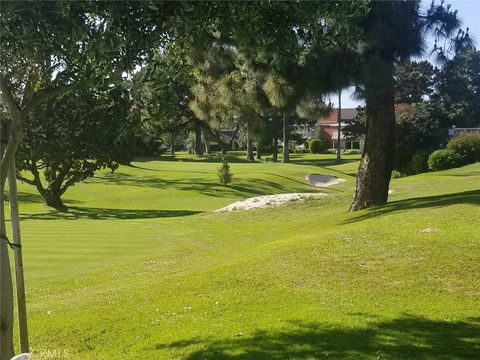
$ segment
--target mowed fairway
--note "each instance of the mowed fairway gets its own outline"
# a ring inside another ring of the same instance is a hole
[[[347,212],[353,189],[358,156],[349,156],[342,165],[335,165],[334,155],[295,155],[291,164],[231,162],[234,182],[228,188],[217,185],[217,163],[214,159],[199,161],[188,155],[180,155],[174,160],[136,161],[131,167],[122,166],[114,175],[106,172],[69,190],[65,197],[70,213],[58,213],[44,206],[33,188],[20,184],[20,191],[28,308],[32,347],[38,352],[47,349],[75,360],[134,359],[480,359],[480,164],[447,171],[419,175],[392,181],[390,203],[380,208],[354,213]],[[277,193],[325,191],[330,196],[278,208],[229,213],[214,213],[216,209],[243,198]],[[310,173],[330,174],[344,178],[345,182],[324,190],[309,185],[303,178]]]

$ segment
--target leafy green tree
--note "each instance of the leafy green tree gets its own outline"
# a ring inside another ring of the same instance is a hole
[[[415,153],[422,149],[434,149],[439,147],[442,140],[441,131],[437,120],[431,116],[429,105],[423,102],[412,104],[397,104],[395,108],[396,116],[396,122],[395,161],[394,168],[410,173],[412,169],[408,169],[409,163]]]
[[[342,130],[347,141],[354,141],[360,137],[365,136],[366,132],[366,117],[365,108],[362,106],[357,106],[357,114],[352,121],[347,124]]]
[[[409,104],[395,104],[395,116],[396,120],[395,129],[395,155],[394,168],[408,173],[411,172],[408,168],[413,155],[420,150],[437,148],[442,141],[442,132],[436,119],[431,114],[430,105],[424,102]],[[343,130],[347,139],[353,140],[366,134],[366,124],[367,118],[363,108],[359,108],[358,114],[353,121],[346,126]]]
[[[173,43],[160,52],[154,55],[143,69],[135,75],[133,80],[134,84],[133,88],[136,93],[137,105],[141,110],[141,117],[144,128],[157,138],[167,136],[166,142],[170,144],[170,152],[174,154],[177,137],[183,135],[191,128],[197,128],[199,120],[188,106],[193,96],[191,90],[193,79],[191,68],[185,61],[183,57],[177,52],[181,51]]]
[[[154,44],[165,41],[165,33],[179,25],[175,23],[177,11],[184,6],[179,3],[159,3],[128,1],[120,2],[64,1],[47,2],[29,1],[3,1],[0,10],[0,20],[2,43],[0,50],[0,86],[2,100],[9,110],[9,131],[5,135],[6,118],[2,118],[2,134],[7,142],[1,152],[0,173],[1,195],[4,188],[8,170],[11,166],[23,135],[26,118],[43,103],[67,93],[77,87],[84,88],[87,83],[90,87],[105,86],[120,82],[123,73],[132,70],[135,64],[142,61]],[[11,274],[6,244],[3,240],[0,247],[0,360],[8,360],[14,355],[13,340],[13,300]],[[0,198],[1,236],[6,237],[3,210],[4,201]]]
[[[128,96],[119,86],[108,91],[101,92],[89,90],[71,92],[56,100],[51,100],[40,106],[25,119],[25,134],[18,152],[18,168],[28,173],[21,172],[17,175],[18,179],[36,188],[45,201],[47,205],[62,211],[66,209],[61,199],[68,188],[94,175],[97,170],[108,168],[114,171],[118,166],[117,161],[121,161],[128,157],[128,144],[131,121],[129,117],[130,103]]]
[[[480,127],[480,51],[472,49],[468,49],[456,55],[452,60],[447,62],[440,71],[436,74],[436,87],[431,99],[431,104],[432,114],[439,122],[442,127],[447,128],[452,126],[469,128]]]
[[[406,60],[395,65],[394,72],[394,89],[395,103],[400,104],[398,103],[406,104],[419,103],[423,101],[428,101],[434,90],[436,74],[438,70],[431,64],[427,61],[415,62],[417,61]]]

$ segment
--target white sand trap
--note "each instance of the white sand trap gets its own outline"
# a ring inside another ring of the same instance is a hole
[[[317,174],[308,174],[310,175],[306,175],[305,179],[309,181],[312,185],[319,187],[326,187],[334,185],[345,181],[344,179],[338,178],[334,176]]]
[[[307,199],[317,199],[325,196],[328,194],[320,193],[285,193],[287,194],[282,194],[261,196],[249,198],[242,201],[238,201],[220,209],[219,209],[214,212],[224,212],[238,210],[249,210],[259,208],[265,208],[285,205],[289,202],[294,201],[303,201]]]

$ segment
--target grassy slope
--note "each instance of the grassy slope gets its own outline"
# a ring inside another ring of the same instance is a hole
[[[232,163],[235,181],[228,189],[215,185],[217,163],[196,161],[185,155],[178,161],[137,161],[133,167],[121,167],[118,173],[102,175],[69,191],[66,197],[71,208],[70,214],[58,214],[43,206],[31,188],[21,186],[24,247],[32,344],[35,349],[67,349],[73,359],[309,359],[326,358],[349,359],[477,359],[480,352],[480,164],[448,171],[394,180],[392,186],[394,192],[388,205],[377,209],[350,214],[346,212],[354,183],[355,157],[337,167],[330,155],[296,157],[292,164],[264,164]],[[239,199],[256,195],[298,191],[320,191],[305,183],[303,177],[309,173],[333,174],[345,178],[346,182],[326,190],[332,196],[283,208],[223,214],[210,211]],[[426,228],[437,228],[437,232],[420,232]]]

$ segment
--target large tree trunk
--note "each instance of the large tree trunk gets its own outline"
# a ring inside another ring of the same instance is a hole
[[[262,159],[261,155],[261,151],[259,147],[257,147],[256,155],[256,159],[260,159],[258,160]]]
[[[354,211],[375,206],[386,204],[388,197],[388,192],[390,179],[393,166],[395,147],[395,116],[393,88],[389,87],[380,93],[372,94],[366,98],[367,131],[364,149],[358,170],[355,192],[350,211]]]
[[[170,146],[171,144],[170,150],[170,154],[173,155],[175,154],[175,134],[172,132],[170,136]]]
[[[227,154],[228,149],[228,145],[224,142],[222,142],[220,143],[221,149],[221,154],[225,155],[226,154]]]
[[[60,211],[66,211],[68,207],[66,207],[61,199],[61,193],[59,192],[54,191],[51,189],[43,189],[40,193],[44,199],[47,205]]]
[[[253,146],[253,145],[250,132],[250,127],[248,123],[247,126],[247,151],[246,158],[247,156],[247,161],[254,161]]]
[[[202,131],[201,124],[197,122],[195,125],[195,145],[194,149],[195,153],[197,156],[201,156],[204,154],[204,150],[202,140]]]
[[[205,145],[205,151],[207,154],[211,154],[210,139],[209,135],[205,128],[202,129],[204,143]]]
[[[283,163],[287,163],[289,162],[289,158],[288,129],[288,121],[286,116],[284,113],[283,120],[283,152],[282,161]]]
[[[2,182],[0,190],[0,271],[0,360],[9,360],[14,356],[13,339],[13,314],[14,310],[13,301],[13,287],[10,260],[8,252],[6,228],[5,220],[4,201],[4,188],[5,182]],[[6,142],[8,138],[6,128],[2,126],[0,137],[0,155],[3,159]],[[4,167],[1,172],[7,171],[8,167]]]
[[[341,125],[341,89],[338,94],[338,101],[337,122],[337,146],[336,157],[336,161],[338,164],[341,163],[341,134],[342,130]]]
[[[273,148],[272,158],[275,163],[278,159],[278,137],[279,136],[275,135],[273,141]]]

